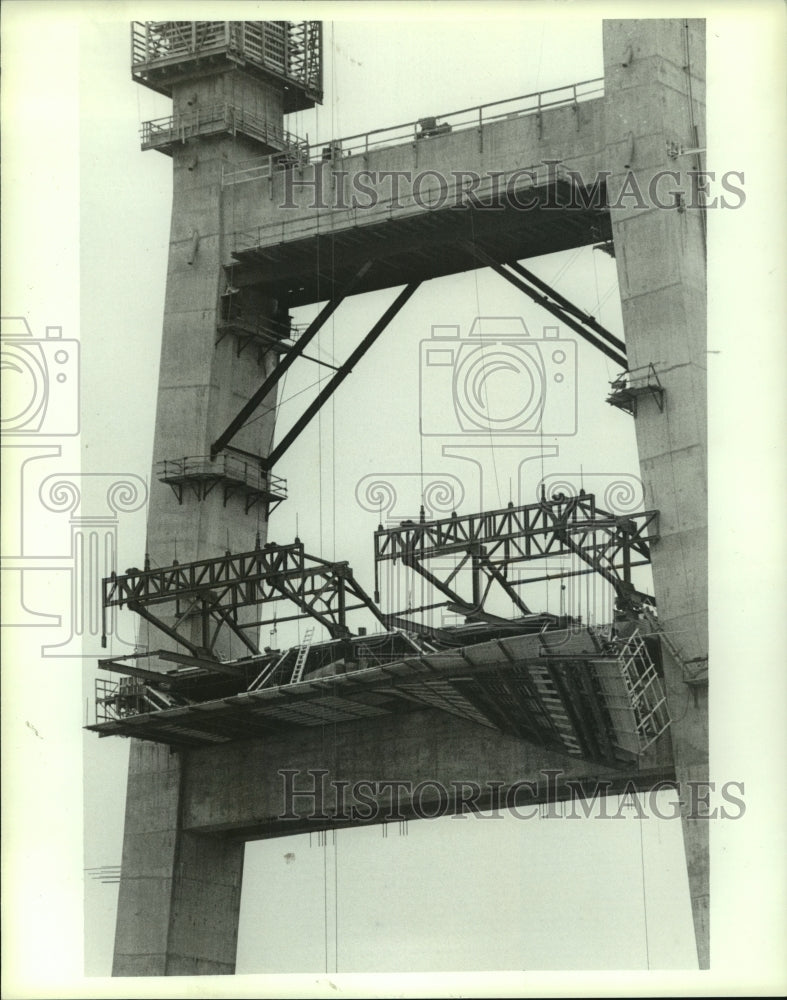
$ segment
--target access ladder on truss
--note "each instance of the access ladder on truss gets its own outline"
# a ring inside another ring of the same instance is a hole
[[[643,638],[640,634],[639,630],[635,630],[623,647],[619,656],[621,673],[630,701],[635,720],[636,733],[640,744],[640,748],[643,753],[667,727],[670,721],[663,689]]]
[[[301,644],[297,656],[290,683],[298,683],[302,678],[303,673],[309,650],[314,636],[315,628],[310,626],[304,633]]]

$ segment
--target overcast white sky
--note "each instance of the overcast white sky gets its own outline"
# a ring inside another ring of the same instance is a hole
[[[410,824],[406,838],[380,829],[342,831],[323,848],[304,836],[248,846],[237,972],[436,971],[454,969],[690,969],[695,961],[679,823],[448,820]],[[169,101],[130,82],[128,21],[147,12],[122,5],[82,4],[56,19],[42,16],[49,5],[5,4],[4,66],[15,96],[26,71],[20,59],[36,47],[42,54],[14,110],[24,107],[26,133],[8,156],[4,176],[7,231],[21,241],[6,285],[3,315],[27,314],[37,336],[47,324],[61,324],[82,346],[82,473],[149,474],[171,198],[170,159],[137,145],[139,121],[169,113]],[[601,22],[589,4],[548,11],[538,5],[507,4],[505,21],[326,22],[325,102],[323,108],[291,117],[290,128],[317,141],[602,75]],[[275,471],[288,479],[290,499],[274,514],[268,538],[286,543],[298,531],[309,552],[351,561],[361,582],[372,589],[371,536],[378,514],[361,509],[355,486],[367,475],[399,476],[417,505],[419,342],[429,337],[432,324],[457,323],[465,332],[476,315],[521,315],[533,335],[553,321],[491,271],[433,281],[423,287]],[[122,740],[84,739],[84,856],[78,846],[60,858],[33,840],[19,861],[60,882],[65,904],[79,911],[79,869],[120,862],[127,747]],[[544,459],[543,473],[637,475],[631,419],[603,403],[614,367],[582,342],[578,343],[579,436],[561,441],[557,458]],[[87,661],[82,699],[74,691],[80,660],[50,658],[40,662],[40,675],[71,691],[69,720],[64,726],[62,702],[43,706],[33,681],[24,681],[23,702],[36,707],[24,719],[41,732],[50,724],[58,739],[61,785],[78,788],[81,763],[73,738],[92,690],[93,661]],[[590,248],[539,260],[528,266],[621,334],[614,261]],[[512,479],[515,500],[517,466],[498,454],[495,473],[481,488],[472,465],[442,455],[440,439],[424,438],[424,469],[459,476],[470,494],[464,510],[506,503]],[[104,976],[110,970],[116,888],[89,881],[86,886],[85,949],[88,974]],[[380,314],[391,292],[355,297],[321,335],[321,351],[341,358]],[[139,564],[144,545],[144,511],[120,519],[118,569]],[[742,27],[719,20],[710,34],[718,68]],[[745,778],[757,788],[744,754],[715,756],[723,780]],[[63,575],[46,574],[47,588],[36,590],[37,610],[62,605]],[[14,731],[15,747],[49,770],[30,727]],[[74,471],[80,456],[61,438],[61,457],[45,471]],[[731,352],[729,326],[710,323],[709,348]],[[40,830],[60,825],[41,801],[28,817]],[[730,884],[741,890],[739,874],[718,886],[721,938]],[[23,655],[40,660],[41,639],[24,631]],[[716,845],[735,851],[735,831],[714,829]],[[314,379],[312,370],[291,376],[288,397]],[[62,923],[36,913],[46,941]],[[69,630],[50,629],[45,642],[58,643]],[[77,819],[77,795],[70,796],[67,819]],[[767,42],[754,23],[751,44]],[[259,4],[227,16],[250,17]],[[283,426],[298,414],[282,407]],[[24,798],[24,784],[14,782],[12,792]],[[296,320],[307,321],[315,310],[301,310]],[[524,490],[535,490],[535,478],[525,477]]]

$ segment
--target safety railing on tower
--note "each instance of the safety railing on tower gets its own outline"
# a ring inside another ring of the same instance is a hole
[[[223,56],[237,64],[260,69],[298,84],[313,98],[321,99],[322,79],[321,53],[322,47],[322,31],[320,21],[152,21],[148,22],[132,22],[131,39],[132,76],[139,81],[153,86],[166,85],[163,78],[151,75],[175,65],[198,59]],[[289,100],[299,101],[293,94]]]
[[[259,502],[267,502],[270,512],[288,497],[286,480],[264,470],[259,460],[227,452],[218,455],[212,460],[209,455],[193,456],[165,460],[157,463],[156,470],[159,481],[169,484],[182,504],[185,491],[193,493],[199,501],[205,499],[217,485],[223,488],[225,505],[231,496],[240,495],[244,497],[246,511]]]
[[[307,155],[308,139],[302,139],[280,126],[231,103],[220,102],[205,106],[196,106],[191,110],[143,122],[140,127],[142,150],[155,149],[171,153],[173,146],[194,137],[225,133],[232,135],[240,133],[254,139],[285,156],[301,162]]]

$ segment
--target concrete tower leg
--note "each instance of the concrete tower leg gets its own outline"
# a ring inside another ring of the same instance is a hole
[[[181,829],[181,789],[185,762],[183,756],[167,747],[140,741],[132,742],[126,809],[122,877],[119,895],[113,976],[140,976],[233,974],[235,967],[244,847],[242,842],[193,834]]]
[[[646,507],[660,510],[660,540],[652,546],[652,565],[660,623],[678,657],[663,648],[676,775],[682,786],[684,806],[683,833],[700,968],[709,967],[709,891],[708,820],[694,817],[687,782],[708,779],[707,685],[687,684],[686,661],[703,662],[708,653],[707,618],[706,267],[704,218],[696,206],[696,189],[684,171],[700,167],[696,154],[670,159],[667,145],[676,142],[689,150],[704,145],[705,57],[704,21],[605,21],[604,22],[606,137],[612,227],[630,371],[652,364],[664,391],[662,398],[646,393],[637,400],[635,423]],[[678,177],[656,176],[667,169],[681,172]]]
[[[251,347],[241,351],[235,336],[219,337],[226,280],[222,265],[229,256],[223,233],[242,226],[224,218],[222,169],[259,154],[261,148],[243,135],[218,134],[177,143],[173,149],[173,203],[155,435],[147,549],[154,567],[252,549],[257,534],[264,543],[267,526],[263,506],[247,512],[243,496],[226,497],[220,484],[204,497],[185,485],[179,498],[158,477],[158,462],[205,458],[214,440],[272,370],[277,355]],[[182,787],[190,752],[134,740],[131,749],[113,976],[233,974],[235,965],[244,845],[239,842],[197,835],[182,830]],[[174,85],[172,97],[175,112],[212,107],[218,98],[230,100],[272,123],[283,124],[282,90],[234,71]],[[275,423],[275,390],[260,409],[260,416],[237,434],[232,444],[254,455],[268,455]],[[182,648],[152,626],[142,623],[138,642],[151,650]],[[246,295],[243,314],[252,324],[275,311],[276,302]],[[213,647],[227,659],[248,652],[236,635]],[[197,618],[191,640],[198,646],[205,644]]]

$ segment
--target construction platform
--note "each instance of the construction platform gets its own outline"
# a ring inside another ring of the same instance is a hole
[[[412,653],[384,663],[375,653],[387,636],[361,637],[334,650],[346,653],[297,682],[278,683],[255,689],[253,679],[271,656],[202,667],[187,663],[162,674],[103,660],[104,669],[129,671],[117,684],[99,681],[97,724],[86,727],[102,736],[123,735],[178,746],[217,744],[272,735],[297,728],[330,725],[427,708],[435,709],[557,751],[611,765],[631,765],[665,731],[669,723],[660,676],[651,655],[658,647],[635,632],[627,638],[607,638],[583,627],[509,636],[442,650],[411,638]],[[208,674],[214,676],[223,669],[222,682],[238,692],[209,700],[192,700]],[[460,627],[454,641],[463,641]]]
[[[157,479],[171,486],[180,504],[182,504],[184,494],[189,493],[202,500],[218,486],[223,492],[223,500],[225,507],[231,496],[242,496],[246,513],[257,504],[267,505],[268,516],[287,496],[287,481],[262,469],[254,456],[247,457],[228,454],[221,454],[212,459],[210,455],[186,457],[160,461],[156,466]]]

